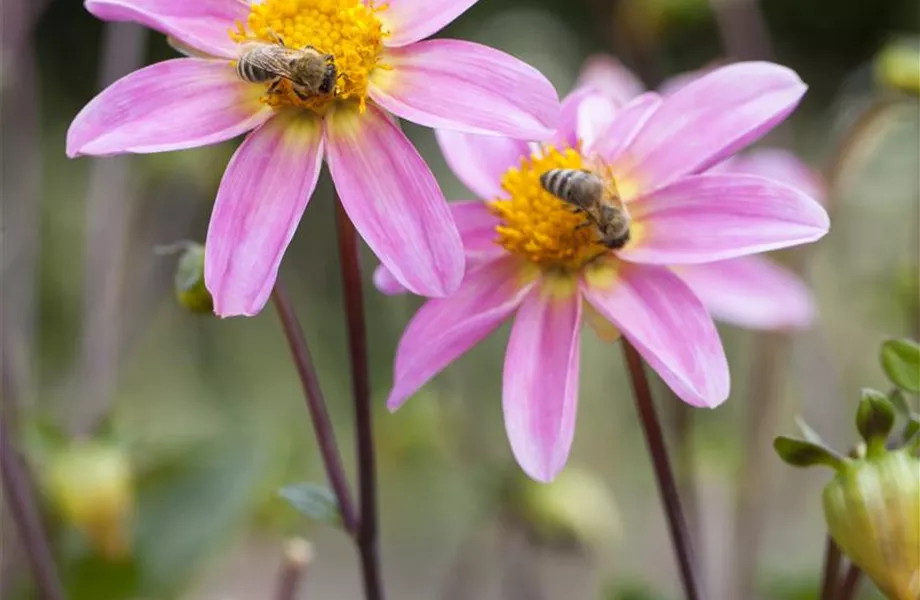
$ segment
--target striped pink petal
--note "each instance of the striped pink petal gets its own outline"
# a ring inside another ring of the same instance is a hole
[[[109,155],[121,153],[149,153],[195,147],[216,143],[235,137],[258,126],[273,114],[272,110],[258,101],[260,87],[240,81],[227,61],[181,58],[158,63],[132,73],[112,84],[85,106],[75,118],[68,131],[66,151],[69,157],[81,155]]]
[[[387,9],[377,14],[390,34],[383,40],[388,47],[402,47],[424,39],[432,35],[450,23],[479,0],[386,0]]]
[[[593,144],[593,150],[609,164],[615,164],[639,133],[644,125],[662,104],[662,99],[657,93],[647,92],[626,103],[613,117],[604,131],[599,134]]]
[[[779,181],[802,191],[823,204],[826,193],[826,187],[820,175],[790,151],[776,148],[761,148],[735,156],[716,167],[713,171],[756,175]]]
[[[551,83],[536,69],[507,54],[480,44],[455,40],[430,40],[405,47],[387,50],[382,60],[393,68],[374,70],[369,95],[381,106],[400,117],[427,126],[488,135],[502,135],[524,139],[546,139],[555,128],[559,117],[559,100]]]
[[[518,262],[509,257],[480,266],[469,272],[458,291],[450,297],[430,300],[417,312],[403,333],[396,354],[393,388],[386,404],[390,410],[395,410],[439,372],[494,330],[517,308],[531,286],[521,281]]]
[[[297,227],[318,180],[323,155],[322,130],[319,121],[305,115],[287,114],[273,119],[252,133],[242,144],[229,164],[222,180],[211,219],[206,243],[205,282],[214,299],[215,312],[222,317],[257,314],[265,304],[274,285],[283,255]]]
[[[684,401],[695,406],[716,407],[728,397],[730,387],[728,365],[717,330],[703,304],[677,276],[664,267],[621,263],[616,269],[615,275],[595,278],[589,275],[583,284],[583,294],[596,310],[616,326],[671,389]]]
[[[438,297],[453,293],[460,284],[464,271],[464,259],[462,243],[441,190],[427,165],[398,126],[378,107],[370,104],[363,115],[354,110],[338,109],[325,117],[329,168],[344,209],[361,235],[378,257],[404,286],[416,294]]]
[[[250,6],[243,0],[86,0],[85,5],[88,11],[100,19],[111,21],[133,21],[178,39],[184,44],[213,56],[232,57],[236,55],[237,44],[230,39],[228,32],[238,21],[245,21]]]
[[[625,179],[641,182],[642,189],[649,190],[666,185],[685,175],[704,171],[756,140],[785,119],[796,106],[807,88],[793,70],[774,64],[761,62],[745,62],[722,67],[692,82],[665,99],[662,105],[648,121],[631,144],[617,173]]]
[[[503,407],[506,429],[514,456],[524,471],[536,481],[548,482],[555,478],[565,465],[573,441],[578,397],[580,350],[580,335],[582,312],[580,296],[576,293],[564,298],[537,288],[527,296],[517,313],[506,352],[503,379]]]
[[[594,88],[613,101],[624,105],[647,90],[641,80],[618,60],[613,57],[605,55],[593,55],[586,60],[578,80],[578,86],[585,86]]]
[[[501,185],[501,178],[508,169],[520,164],[521,159],[530,155],[530,151],[526,142],[501,136],[485,136],[468,134],[450,130],[436,129],[435,133],[442,152],[448,165],[461,182],[481,199],[488,200],[504,195]]]
[[[471,270],[484,263],[493,261],[502,255],[504,251],[502,247],[495,243],[496,229],[499,219],[489,211],[485,203],[481,201],[463,201],[448,204],[464,245],[467,270]],[[373,275],[375,285],[380,292],[389,295],[401,294],[408,291],[392,274],[384,265],[379,265]]]
[[[718,262],[678,267],[675,271],[703,302],[714,318],[735,325],[753,329],[774,330],[797,329],[809,326],[815,318],[816,308],[811,294],[805,283],[789,271],[760,256],[749,256]]]
[[[634,239],[617,253],[621,258],[633,262],[676,265],[711,262],[811,242],[823,237],[830,227],[827,212],[813,199],[796,189],[775,181],[751,175],[721,174],[705,174],[687,177],[631,203],[630,209],[634,222]]]
[[[599,95],[594,89],[586,88],[578,88],[563,99],[558,127],[550,141],[557,146],[576,148],[580,138],[579,119],[586,120],[584,105],[591,98]],[[603,102],[603,97],[597,99]],[[598,108],[592,104],[591,108]]]

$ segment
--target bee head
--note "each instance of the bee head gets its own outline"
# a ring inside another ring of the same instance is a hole
[[[328,94],[333,92],[336,84],[337,76],[337,70],[334,63],[330,62],[326,66],[321,84],[319,88],[319,91],[324,94]]]

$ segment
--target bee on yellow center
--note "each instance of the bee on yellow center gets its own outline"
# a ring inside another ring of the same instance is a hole
[[[628,242],[630,229],[628,214],[616,194],[616,183],[605,169],[592,164],[575,148],[558,149],[553,146],[546,146],[522,161],[520,166],[507,170],[502,179],[502,187],[509,197],[490,201],[490,210],[503,221],[497,228],[497,243],[513,254],[521,256],[545,270],[575,271],[614,248],[620,248]],[[585,195],[596,188],[600,193]]]
[[[332,102],[355,102],[363,112],[366,102],[370,75],[374,69],[389,67],[378,63],[383,51],[383,40],[387,33],[377,15],[385,6],[376,7],[371,3],[365,4],[358,0],[264,0],[252,5],[246,22],[237,22],[237,29],[229,31],[231,38],[240,44],[240,54],[235,64],[239,76],[246,81],[267,85],[262,101],[275,108],[296,107],[323,114]]]

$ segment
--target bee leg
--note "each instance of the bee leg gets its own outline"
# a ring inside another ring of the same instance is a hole
[[[282,36],[276,32],[274,31],[270,31],[271,36],[277,44],[284,45],[284,40]]]
[[[310,99],[311,95],[309,92],[303,90],[299,87],[294,86],[292,89],[297,97],[302,101],[306,102]]]
[[[584,221],[576,226],[575,229],[577,231],[591,226],[594,224],[590,221]]]
[[[268,93],[271,94],[275,94],[277,91],[280,84],[282,80],[280,77],[273,80],[268,89]]]

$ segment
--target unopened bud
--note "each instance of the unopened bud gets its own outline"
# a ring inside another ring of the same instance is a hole
[[[586,471],[571,466],[566,469],[550,484],[541,484],[523,476],[517,481],[516,498],[516,508],[526,527],[540,542],[552,545],[573,545],[594,550],[609,549],[619,536],[620,523],[618,506],[609,490],[599,478]]]
[[[878,80],[884,85],[897,90],[915,95],[920,95],[920,40],[901,40],[890,44],[879,54],[876,64],[876,72]]]
[[[857,408],[856,421],[857,429],[867,446],[867,453],[871,456],[877,456],[885,452],[886,443],[889,435],[895,423],[895,410],[893,405],[886,395],[871,389],[863,389],[862,398]]]
[[[62,449],[51,458],[46,481],[48,492],[62,519],[84,533],[93,543],[101,555],[113,559],[128,555],[130,547],[130,521],[133,510],[133,489],[131,467],[127,456],[121,449],[115,446],[94,441],[80,441]]]
[[[192,312],[205,314],[213,312],[213,300],[205,285],[204,276],[204,269],[205,249],[201,244],[188,243],[185,247],[178,263],[175,278],[175,290],[178,301],[181,305]]]
[[[826,487],[823,494],[824,511],[829,533],[851,561],[862,569],[888,597],[894,600],[917,600],[920,596],[920,459],[912,456],[904,449],[861,460],[848,461]]]

